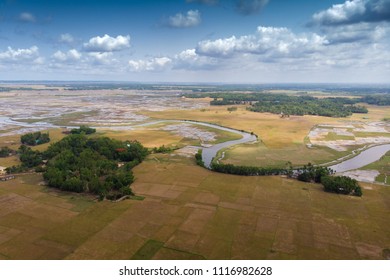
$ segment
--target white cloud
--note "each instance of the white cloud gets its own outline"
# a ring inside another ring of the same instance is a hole
[[[7,62],[12,62],[29,61],[33,61],[39,58],[39,50],[37,46],[33,46],[27,49],[14,49],[10,47],[8,47],[7,51],[1,52],[0,53],[0,61]]]
[[[217,59],[209,57],[203,56],[201,56],[197,54],[195,49],[187,49],[174,56],[173,60],[173,64],[174,64],[173,68],[178,69],[199,70],[204,69],[211,69],[217,66],[218,62]]]
[[[92,52],[88,54],[88,55],[90,59],[88,60],[94,64],[107,64],[105,65],[113,64],[117,63],[117,60],[113,57],[113,53],[111,52]]]
[[[130,47],[130,37],[129,35],[125,36],[120,35],[115,38],[106,34],[102,37],[97,36],[90,39],[88,43],[84,43],[83,47],[85,51],[90,52],[107,52],[120,51],[122,50]]]
[[[238,54],[259,54],[271,56],[291,56],[304,55],[322,49],[328,42],[325,37],[314,33],[306,34],[296,34],[286,28],[267,27],[259,26],[256,33],[254,34],[237,37],[233,36],[228,38],[218,39],[213,41],[209,40],[199,42],[197,48],[197,53],[201,55],[216,57],[231,57]]]
[[[176,15],[169,17],[167,24],[168,26],[178,28],[182,28],[193,27],[199,25],[201,22],[201,16],[199,11],[197,10],[189,10],[186,14],[178,13]]]
[[[169,67],[172,62],[172,59],[168,57],[157,57],[146,60],[131,60],[127,63],[130,69],[130,71],[138,72],[149,71],[161,71]]]
[[[335,4],[330,8],[326,10],[320,12],[313,15],[311,24],[326,25],[330,25],[351,24],[361,22],[369,22],[390,21],[390,0],[349,0],[342,4]]]
[[[74,39],[72,35],[68,33],[64,33],[66,34],[61,34],[58,41],[61,43],[63,43],[70,44],[74,42]]]
[[[390,34],[390,24],[385,23],[374,25],[371,23],[361,22],[363,23],[352,24],[354,25],[344,25],[328,27],[325,28],[324,31],[328,40],[330,44],[351,43],[359,42],[363,47],[363,44],[369,44],[376,43],[386,38],[386,35]]]
[[[81,59],[82,55],[81,53],[74,49],[72,49],[65,53],[61,51],[58,51],[54,53],[52,57],[56,60],[62,62],[73,62],[78,61]]]
[[[36,21],[36,19],[34,15],[28,12],[24,12],[19,15],[18,20],[24,22],[30,22],[32,23]]]

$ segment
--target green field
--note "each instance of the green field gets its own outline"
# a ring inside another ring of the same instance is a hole
[[[376,177],[376,181],[382,183],[389,185],[390,185],[390,152],[387,152],[380,160],[363,167],[363,168],[360,169],[367,170],[376,170],[380,172],[380,174]]]
[[[339,152],[326,147],[315,147],[309,148],[303,144],[297,144],[288,146],[284,148],[270,148],[262,143],[257,143],[253,144],[244,144],[231,147],[219,152],[216,158],[219,159],[224,152],[224,156],[221,162],[233,164],[237,165],[258,166],[264,167],[268,166],[284,168],[287,162],[291,162],[296,167],[302,166],[310,162],[314,164],[320,164],[329,162],[347,155],[351,153],[351,150],[343,152]]]
[[[40,175],[21,176],[14,180],[0,183],[0,258],[5,259],[383,259],[383,250],[390,248],[390,225],[387,220],[389,211],[390,188],[376,185],[367,185],[362,198],[344,196],[325,193],[320,185],[303,183],[282,177],[244,177],[213,173],[195,165],[194,160],[170,155],[154,155],[135,168],[136,182],[132,185],[136,194],[143,196],[145,200],[127,200],[117,203],[107,201],[97,202],[93,197],[57,192],[40,185],[42,179]]]

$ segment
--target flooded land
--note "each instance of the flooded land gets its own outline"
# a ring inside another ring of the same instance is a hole
[[[28,132],[39,131],[50,133],[51,142],[31,147],[32,151],[43,151],[68,135],[70,130],[85,125],[96,129],[96,133],[89,137],[109,137],[120,141],[137,140],[152,152],[141,163],[132,169],[135,181],[130,185],[135,196],[116,202],[107,200],[99,201],[95,195],[66,192],[48,187],[42,174],[31,170],[6,181],[0,181],[0,259],[387,259],[390,246],[388,217],[390,196],[390,106],[378,106],[361,103],[369,109],[367,114],[353,114],[347,117],[330,117],[314,115],[290,115],[249,111],[248,103],[214,106],[209,103],[215,98],[191,98],[187,95],[200,92],[220,93],[253,92],[253,89],[238,90],[228,87],[152,85],[137,86],[101,85],[23,85],[0,85],[0,148],[9,147],[15,152],[21,144],[20,136]],[[322,185],[314,182],[305,183],[286,176],[241,176],[218,173],[207,168],[214,162],[260,168],[299,168],[308,163],[330,166],[343,175],[358,180],[364,193],[362,197],[341,195],[325,192]],[[16,152],[0,158],[1,170],[21,163]],[[309,93],[314,96],[338,96],[357,98],[349,93],[317,90]],[[297,95],[302,91],[269,88],[266,93]],[[196,165],[195,156],[201,149],[204,167]]]

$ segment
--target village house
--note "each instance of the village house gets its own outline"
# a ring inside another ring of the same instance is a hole
[[[6,173],[6,167],[0,166],[0,176],[3,175],[7,174]]]

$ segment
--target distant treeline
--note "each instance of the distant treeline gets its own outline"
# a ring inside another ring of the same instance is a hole
[[[367,103],[372,105],[385,106],[390,106],[390,94],[386,94],[388,95],[375,95],[365,96],[360,99],[361,102]]]
[[[295,96],[280,94],[258,93],[228,93],[199,93],[186,95],[186,97],[197,98],[210,97],[214,99],[209,103],[212,105],[226,105],[245,104],[249,105],[246,109],[256,112],[267,112],[276,114],[291,115],[315,115],[333,117],[346,117],[351,115],[354,113],[368,113],[367,107],[356,105],[356,103],[365,102],[366,99],[362,98],[358,98],[354,99],[338,97],[318,98],[309,95]]]

